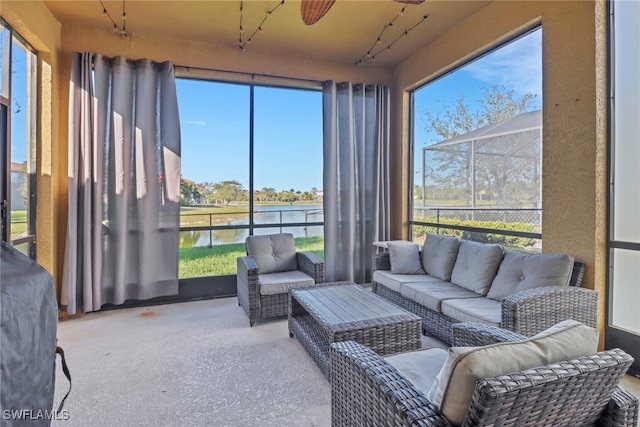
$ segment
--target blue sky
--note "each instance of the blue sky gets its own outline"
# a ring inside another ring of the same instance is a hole
[[[248,161],[249,151],[249,86],[180,79],[177,83],[182,134],[182,177],[198,182],[219,182],[225,180],[238,180],[248,189],[249,175]],[[306,191],[314,187],[322,189],[322,94],[318,91],[301,91],[278,88],[255,87],[255,188],[271,187],[279,191],[291,189]],[[427,130],[421,113],[426,110],[437,111],[450,104],[461,94],[473,107],[482,96],[482,88],[501,83],[512,88],[519,94],[532,93],[537,95],[537,107],[541,107],[542,100],[541,49],[541,30],[538,30],[424,87],[416,93],[415,102],[416,109],[415,134],[416,147],[437,142],[437,138]]]
[[[542,30],[537,30],[477,60],[472,63],[421,88],[415,94],[415,104],[416,118],[414,127],[416,148],[439,142],[438,136],[426,129],[426,123],[424,119],[424,110],[437,111],[442,110],[444,106],[451,105],[461,94],[472,108],[478,106],[483,94],[482,89],[496,85],[504,85],[513,89],[519,97],[530,92],[537,96],[533,108],[542,108]]]
[[[249,128],[250,90],[248,85],[220,83],[186,79],[177,79],[177,85],[182,137],[182,177],[198,182],[218,182],[228,180],[238,180],[247,189],[249,184]],[[322,96],[320,91],[300,90],[256,86],[254,102],[254,184],[256,189],[271,187],[278,191],[291,189],[305,191],[322,188]]]

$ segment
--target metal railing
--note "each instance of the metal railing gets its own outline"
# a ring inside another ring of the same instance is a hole
[[[255,230],[277,228],[281,233],[285,229],[293,233],[295,237],[308,237],[309,227],[324,226],[324,211],[320,209],[281,209],[283,210],[253,211],[253,222],[250,221],[250,213],[245,211],[218,213],[208,213],[180,214],[180,232],[201,232],[208,233],[208,246],[213,246],[217,240],[214,232],[225,230],[239,230],[232,239],[237,243],[243,243],[247,235]],[[227,233],[224,243],[229,243],[229,237]]]
[[[423,226],[482,233],[488,233],[508,236],[541,239],[541,209],[533,208],[454,208],[427,207],[423,208],[414,208],[413,217],[409,224],[413,226]],[[532,231],[509,228],[498,228],[501,224],[506,226],[508,224],[521,224],[523,228],[528,228]]]

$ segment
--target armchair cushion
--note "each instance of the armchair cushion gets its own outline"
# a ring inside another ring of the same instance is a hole
[[[386,244],[389,251],[391,269],[391,273],[396,274],[408,274],[413,275],[420,274],[424,275],[425,274],[420,261],[420,255],[419,246],[413,243],[401,241],[391,241]]]
[[[475,292],[480,295],[485,296],[495,276],[503,257],[503,249],[500,245],[494,244],[487,244],[466,240],[462,240],[460,244],[458,255],[451,274],[451,282]]]
[[[437,375],[447,359],[447,350],[440,348],[435,347],[425,349],[396,354],[383,358],[395,368],[419,390],[426,396],[433,384]]]
[[[570,280],[575,259],[570,255],[559,253],[552,253],[530,254],[514,251],[507,251],[489,290],[487,297],[499,301],[512,294],[522,291],[543,286],[567,286]]]
[[[427,396],[442,412],[447,419],[458,426],[462,423],[469,407],[472,395],[477,381],[548,364],[589,355],[597,352],[598,334],[597,330],[573,320],[567,320],[526,340],[518,342],[508,342],[479,347],[451,347],[446,361],[436,378],[434,383]]]
[[[247,254],[253,258],[258,265],[260,274],[289,271],[297,269],[297,262],[295,245],[293,235],[289,233],[281,233],[283,234],[261,235],[255,235],[247,237],[246,242]]]
[[[259,289],[261,295],[271,295],[287,293],[289,289],[302,286],[315,284],[314,278],[298,270],[284,272],[261,274],[258,275]]]
[[[460,245],[460,240],[454,237],[444,236],[432,233],[428,233],[426,237],[421,256],[422,265],[425,271],[430,275],[446,281],[450,281],[453,268],[457,258]]]

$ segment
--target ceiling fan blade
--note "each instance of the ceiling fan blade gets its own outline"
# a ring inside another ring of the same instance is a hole
[[[303,22],[307,25],[313,25],[323,17],[329,10],[335,2],[335,0],[301,0],[301,14]]]

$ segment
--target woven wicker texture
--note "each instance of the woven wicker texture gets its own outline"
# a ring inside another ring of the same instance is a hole
[[[638,399],[617,385],[634,359],[617,348],[588,356],[482,380],[477,383],[463,426],[582,426],[591,425],[618,426],[638,426]],[[332,426],[437,426],[450,424],[433,404],[392,366],[370,349],[351,341],[331,344]],[[520,335],[489,326],[465,323],[455,325],[453,336],[463,339],[455,345],[475,345],[486,342],[500,342],[512,338],[524,338]]]
[[[417,349],[421,347],[421,318],[394,305],[350,282],[338,282],[322,286],[291,290],[289,301],[289,334],[296,337],[303,347],[326,376],[330,376],[330,344],[334,342],[353,340],[365,345],[382,355]]]
[[[597,328],[597,310],[598,292],[580,287],[585,268],[583,263],[575,262],[569,286],[550,286],[531,289],[511,295],[502,301],[502,314],[500,327],[527,336],[532,336],[563,320],[573,319]],[[378,283],[374,280],[372,284],[372,291],[408,311],[418,315],[423,319],[423,327],[426,332],[450,344],[452,343],[451,328],[458,320],[425,307]],[[385,251],[374,255],[372,262],[373,271],[380,270],[390,270],[389,252]]]
[[[272,295],[260,295],[259,286],[258,266],[255,260],[251,256],[237,257],[237,287],[238,303],[244,310],[249,318],[251,327],[258,318],[263,318],[286,315],[288,311],[288,293],[284,293]],[[324,282],[324,262],[314,254],[310,252],[297,252],[297,257],[298,269],[313,278],[316,284]]]

